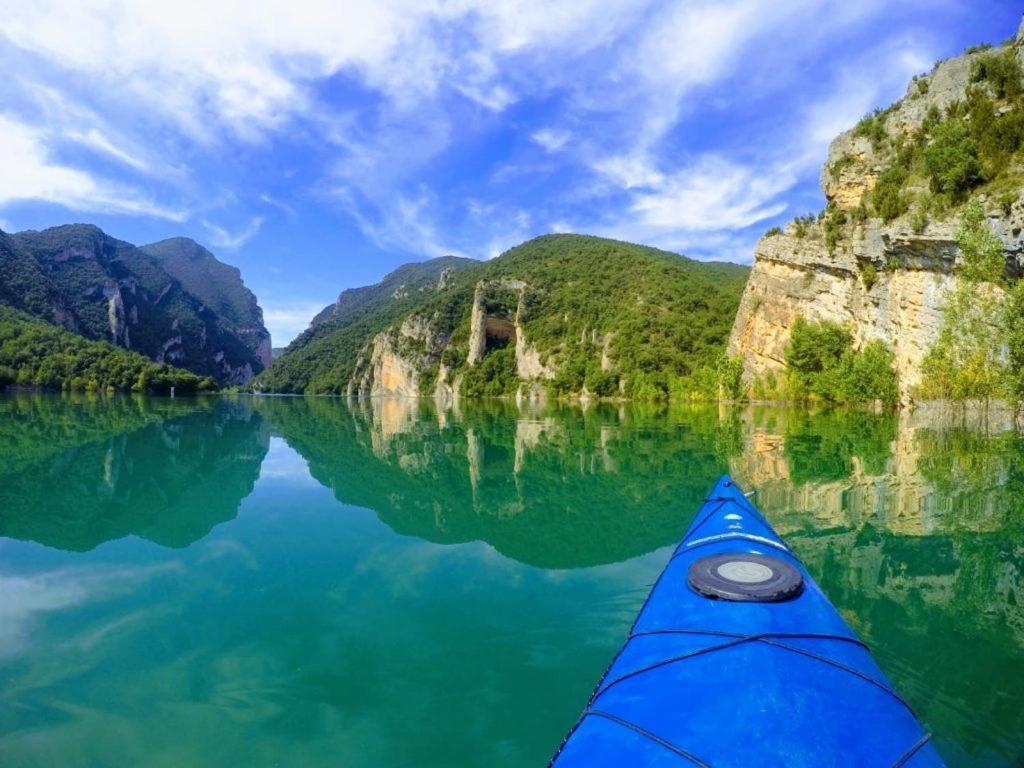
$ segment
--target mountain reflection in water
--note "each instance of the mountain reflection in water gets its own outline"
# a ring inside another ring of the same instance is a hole
[[[396,533],[438,545],[483,541],[511,562],[556,574],[631,561],[676,543],[716,477],[728,470],[755,499],[936,734],[936,742],[951,765],[1012,765],[1024,750],[1024,709],[1018,705],[1016,680],[1024,666],[1024,611],[1020,584],[1024,559],[1024,440],[1004,414],[958,417],[935,411],[883,415],[752,407],[740,409],[682,406],[521,407],[493,400],[440,410],[427,401],[348,402],[325,398],[269,398],[153,399],[11,395],[0,399],[0,536],[81,554],[131,535],[168,548],[190,548],[223,524],[238,525],[243,504],[262,483],[282,494],[282,510],[290,507],[267,455],[272,440],[284,441],[305,462],[284,469],[307,473],[344,507],[366,508]],[[626,621],[653,575],[646,569],[620,613]],[[537,758],[570,721],[552,723],[529,757]],[[574,685],[583,693],[592,682],[584,671]],[[301,510],[294,509],[293,527],[301,532]],[[608,656],[603,646],[593,649],[595,662]]]

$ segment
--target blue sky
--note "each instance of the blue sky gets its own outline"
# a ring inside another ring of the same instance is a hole
[[[169,2],[0,0],[0,227],[8,232],[85,220],[136,244],[176,235],[191,236],[237,267],[262,304],[276,345],[284,344],[342,289],[375,281],[400,263],[451,253],[487,259],[532,236],[555,231],[587,232],[650,244],[697,257],[750,262],[754,242],[766,228],[823,205],[818,178],[829,140],[867,111],[901,97],[911,76],[977,42],[1000,42],[1015,33],[1023,8],[1011,2],[739,0],[702,1],[544,0],[349,0],[345,2],[180,0]]]

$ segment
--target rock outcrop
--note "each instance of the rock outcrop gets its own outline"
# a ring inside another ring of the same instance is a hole
[[[424,393],[420,385],[427,373],[438,366],[441,353],[449,341],[447,335],[438,332],[429,320],[419,315],[413,315],[406,319],[396,331],[390,330],[377,334],[372,341],[368,355],[357,364],[356,373],[350,381],[348,392],[350,397],[418,397]]]
[[[831,255],[818,233],[797,237],[792,224],[784,233],[763,238],[756,247],[754,267],[739,308],[729,343],[729,354],[742,356],[748,379],[784,368],[784,354],[793,320],[801,316],[810,321],[833,321],[851,329],[858,346],[879,339],[893,348],[902,393],[907,396],[920,379],[920,363],[938,334],[946,294],[953,284],[952,267],[956,249],[951,237],[907,237],[905,233],[886,232],[873,221],[862,239],[855,241],[848,252]]]
[[[471,367],[482,361],[491,345],[514,344],[517,374],[524,382],[553,378],[554,372],[542,362],[539,351],[528,343],[523,327],[523,299],[528,286],[523,280],[504,279],[489,281],[480,281],[475,288],[471,316],[467,362]]]
[[[817,220],[798,220],[763,237],[755,247],[754,266],[741,301],[728,344],[728,353],[742,357],[746,381],[784,368],[784,354],[794,320],[801,316],[810,321],[831,321],[850,328],[857,346],[879,339],[893,349],[903,402],[909,402],[920,379],[921,362],[938,335],[946,298],[956,279],[954,272],[960,256],[956,241],[959,215],[955,207],[943,216],[922,216],[919,202],[888,222],[874,216],[867,204],[873,189],[905,138],[908,142],[954,103],[963,100],[972,79],[972,68],[981,51],[940,62],[930,74],[914,78],[904,99],[873,119],[874,137],[863,125],[843,133],[832,142],[821,180],[828,207]],[[982,195],[990,230],[1002,240],[1009,274],[1021,275],[1024,262],[1024,208],[1019,201],[1008,205]],[[928,183],[912,177],[903,193],[912,201],[927,199]],[[1024,60],[1019,36],[1012,49],[1019,62]]]
[[[356,367],[356,372],[349,383],[348,395],[359,397],[417,397],[430,394],[439,401],[449,403],[458,398],[460,380],[450,365],[442,360],[442,353],[454,343],[450,334],[440,331],[434,319],[413,313],[399,327],[377,334]],[[517,375],[522,382],[518,395],[519,399],[537,400],[542,396],[534,384],[553,377],[554,373],[542,362],[540,354],[527,340],[522,324],[523,298],[529,286],[522,280],[504,279],[478,282],[475,288],[470,315],[469,339],[465,343],[464,357],[469,367],[479,365],[493,349],[514,345]]]

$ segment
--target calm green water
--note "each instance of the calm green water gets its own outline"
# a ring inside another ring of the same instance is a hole
[[[748,487],[931,730],[942,753],[953,766],[1019,766],[1024,755],[1024,438],[996,417],[975,425],[919,413],[909,417],[771,410],[620,408],[522,410],[492,403],[441,413],[422,403],[384,402],[372,409],[327,399],[80,399],[13,395],[0,398],[0,765],[10,766],[543,766],[579,711],[712,481],[727,470]]]

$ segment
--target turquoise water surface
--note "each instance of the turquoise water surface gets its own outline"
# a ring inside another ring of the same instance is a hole
[[[1024,590],[1024,439],[1003,416],[813,414],[798,410],[627,406],[524,408],[492,401],[440,412],[428,403],[397,401],[350,405],[337,399],[263,398],[158,399],[0,395],[0,764],[4,766],[543,766],[579,712],[695,510],[717,476],[728,470],[748,489],[919,714],[951,766],[1019,766],[1024,755]]]

